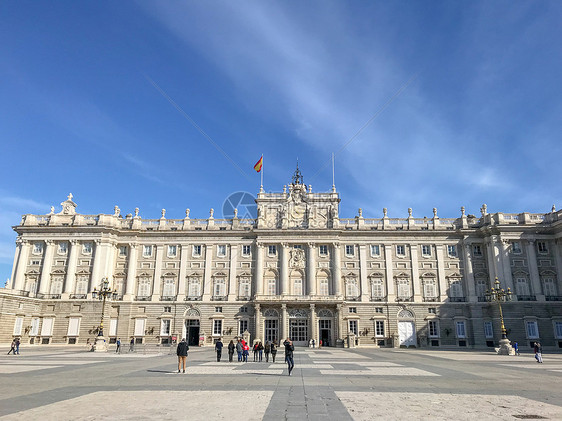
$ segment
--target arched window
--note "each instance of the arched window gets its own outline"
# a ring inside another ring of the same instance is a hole
[[[115,278],[114,283],[114,288],[119,298],[120,297],[123,295],[124,278],[120,277],[121,278]]]
[[[485,296],[486,292],[488,289],[487,281],[484,279],[476,279],[476,294],[478,298],[479,296],[479,301],[484,301]]]
[[[299,296],[303,295],[303,285],[301,277],[296,279],[294,279],[293,284],[293,295]]]
[[[267,282],[267,295],[276,295],[277,293],[277,286],[276,279],[274,278],[272,279],[268,279]]]

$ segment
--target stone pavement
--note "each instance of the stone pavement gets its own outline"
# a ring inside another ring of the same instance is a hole
[[[144,420],[161,419],[220,420],[224,419],[249,420],[373,420],[431,419],[435,420],[562,419],[562,355],[544,355],[545,364],[536,364],[531,353],[518,356],[498,356],[492,353],[471,351],[368,349],[349,350],[326,348],[319,350],[296,348],[294,374],[289,377],[281,353],[276,363],[228,363],[226,359],[217,364],[212,348],[190,349],[187,374],[178,374],[176,357],[172,354],[100,354],[69,347],[23,347],[20,356],[0,355],[0,420],[32,419],[51,420],[86,420],[107,419]]]

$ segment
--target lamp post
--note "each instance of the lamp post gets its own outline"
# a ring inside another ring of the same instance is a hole
[[[500,283],[497,276],[495,279],[494,285],[491,289],[486,291],[485,297],[487,302],[497,302],[499,309],[501,326],[501,330],[502,336],[499,342],[500,346],[497,351],[497,354],[502,355],[514,355],[515,353],[507,337],[507,332],[505,327],[501,303],[507,301],[511,301],[512,297],[512,293],[509,287],[507,291],[500,287]]]
[[[109,285],[109,280],[107,277],[103,277],[101,284],[99,292],[95,287],[92,293],[92,298],[102,300],[102,308],[100,324],[98,335],[95,340],[94,350],[97,352],[107,352],[107,343],[104,336],[103,331],[103,324],[105,309],[105,305],[106,299],[115,299],[117,296],[117,292],[111,289]]]

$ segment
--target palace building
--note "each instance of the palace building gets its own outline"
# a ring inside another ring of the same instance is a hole
[[[353,219],[339,216],[340,197],[334,186],[328,193],[314,193],[297,170],[290,184],[277,193],[267,193],[261,188],[255,200],[257,218],[239,218],[236,209],[230,219],[214,219],[212,208],[207,219],[191,219],[187,210],[184,219],[167,219],[163,210],[160,219],[142,219],[138,210],[124,217],[117,206],[113,214],[81,215],[70,194],[60,212],[43,215],[26,214],[14,229],[18,235],[12,275],[5,288],[0,289],[0,342],[5,343],[19,336],[24,344],[83,344],[96,338],[103,310],[105,337],[144,344],[169,344],[176,338],[187,337],[191,345],[212,345],[219,336],[228,341],[247,332],[253,340],[279,340],[290,336],[297,345],[306,345],[312,340],[325,346],[480,348],[497,346],[501,336],[498,304],[485,299],[497,276],[502,288],[512,291],[512,300],[501,305],[508,337],[523,349],[538,341],[547,349],[562,348],[562,212],[509,214],[488,212],[484,204],[478,216],[465,214],[464,207],[457,218],[440,218],[434,208],[432,218],[414,218],[409,208],[407,218],[389,218],[385,209],[381,218],[363,218],[361,208]],[[98,291],[105,277],[115,295],[105,306],[91,295],[95,287]]]

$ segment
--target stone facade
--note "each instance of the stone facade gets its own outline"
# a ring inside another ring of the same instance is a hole
[[[131,338],[142,344],[170,343],[173,338],[187,337],[191,344],[210,345],[219,336],[228,341],[248,330],[252,339],[277,340],[290,336],[299,345],[307,345],[310,340],[330,346],[494,347],[501,337],[498,306],[485,300],[485,294],[497,276],[502,286],[513,291],[513,300],[502,305],[509,338],[524,348],[539,339],[545,348],[562,348],[562,212],[531,214],[488,213],[484,204],[480,216],[466,215],[463,207],[459,218],[440,218],[434,208],[432,218],[414,218],[410,208],[406,219],[389,218],[385,208],[381,219],[365,219],[360,208],[355,219],[339,218],[339,195],[334,186],[329,193],[317,193],[304,184],[298,169],[291,183],[279,193],[257,193],[257,219],[238,218],[236,210],[232,219],[215,219],[212,208],[207,219],[190,219],[188,209],[184,219],[166,219],[164,209],[159,219],[142,219],[137,211],[124,217],[117,206],[113,215],[80,215],[71,195],[61,205],[63,210],[45,215],[24,215],[15,230],[18,234],[12,276],[6,288],[0,290],[0,342],[10,342],[14,336],[22,337],[24,343],[79,344],[95,338],[103,305],[92,297],[93,288],[99,288],[103,278],[108,278],[117,298],[106,304],[104,332],[113,341],[119,336],[125,345]]]

